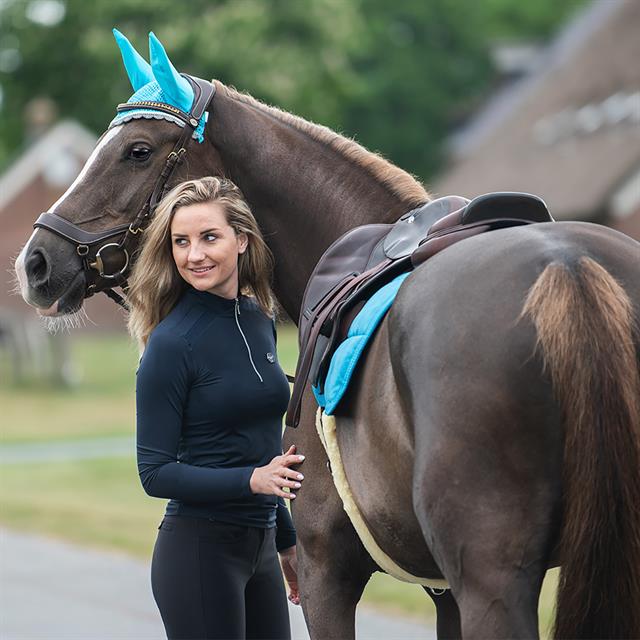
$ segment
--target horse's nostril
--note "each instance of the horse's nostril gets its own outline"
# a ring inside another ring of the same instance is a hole
[[[40,249],[36,247],[27,258],[25,262],[25,269],[30,285],[35,288],[39,288],[48,284],[51,273],[51,268],[45,253]]]

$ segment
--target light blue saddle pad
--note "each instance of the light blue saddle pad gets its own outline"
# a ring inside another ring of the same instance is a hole
[[[313,391],[317,401],[327,415],[331,415],[347,389],[352,375],[358,362],[359,358],[380,322],[392,304],[402,283],[409,273],[403,273],[377,291],[366,303],[353,321],[348,331],[347,337],[334,352],[324,384],[324,393],[321,393],[318,387],[314,386]]]

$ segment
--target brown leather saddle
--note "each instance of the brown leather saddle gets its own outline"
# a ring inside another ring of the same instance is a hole
[[[513,192],[498,192],[480,196],[472,200],[457,196],[447,196],[427,203],[405,214],[393,224],[371,224],[354,228],[336,240],[320,258],[306,286],[298,325],[299,335],[299,353],[294,386],[286,417],[287,426],[298,427],[302,396],[308,380],[316,386],[325,377],[334,351],[346,335],[349,326],[366,301],[379,289],[398,275],[412,269],[451,244],[489,230],[553,220],[543,200],[530,194]]]

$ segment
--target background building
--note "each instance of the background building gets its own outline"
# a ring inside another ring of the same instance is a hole
[[[492,191],[527,191],[542,197],[557,220],[577,219],[593,221],[612,226],[640,240],[640,64],[631,61],[640,59],[640,1],[610,0],[606,2],[595,2],[571,22],[552,44],[529,61],[529,71],[495,95],[471,123],[452,138],[450,164],[429,186],[435,195],[458,194],[469,197]]]

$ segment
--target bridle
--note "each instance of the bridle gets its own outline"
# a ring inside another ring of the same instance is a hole
[[[190,112],[186,113],[175,107],[163,103],[150,101],[118,104],[118,113],[144,108],[164,112],[185,123],[180,136],[173,149],[166,158],[164,166],[154,185],[150,195],[132,222],[98,232],[86,231],[53,212],[43,212],[34,223],[34,228],[44,228],[73,244],[82,260],[82,266],[86,279],[85,299],[97,292],[103,292],[120,305],[128,309],[125,299],[112,288],[119,286],[126,292],[127,280],[132,256],[138,244],[138,234],[146,228],[166,190],[167,184],[177,165],[181,163],[193,134],[205,112],[209,107],[215,93],[215,84],[186,74],[182,74],[190,83],[194,92],[194,101]],[[121,241],[115,241],[121,235]]]

